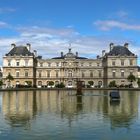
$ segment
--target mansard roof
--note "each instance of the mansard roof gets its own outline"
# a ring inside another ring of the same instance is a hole
[[[127,47],[118,45],[119,46],[113,46],[113,47],[110,51],[110,52],[106,54],[109,56],[135,56],[135,54],[130,51]]]
[[[65,59],[64,55],[63,57],[54,57],[51,59]],[[83,57],[73,57],[76,59],[87,59],[89,58]]]
[[[79,57],[77,52],[75,56],[74,52],[73,54],[70,48],[68,52],[69,53],[64,54],[66,55],[61,54],[61,57],[55,57],[51,59],[69,59],[71,58],[74,59],[72,58],[77,59],[88,59],[85,57]]]
[[[9,53],[6,54],[6,56],[15,56],[13,55],[20,56],[33,56],[33,53],[32,53],[28,50],[26,46],[20,46],[16,47],[16,46],[12,48]]]

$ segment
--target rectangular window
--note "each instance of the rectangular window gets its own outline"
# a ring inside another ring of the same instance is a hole
[[[47,71],[47,77],[50,77],[50,71]]]
[[[12,61],[8,60],[8,66],[11,66],[11,62]]]
[[[112,61],[112,66],[115,66],[115,61]]]
[[[133,60],[130,60],[130,65],[133,65]]]
[[[131,70],[130,75],[133,75],[133,72]]]
[[[25,77],[28,77],[28,71],[25,71]]]
[[[42,75],[40,70],[39,75],[40,78]]]
[[[59,72],[57,70],[56,72],[56,77],[60,76],[59,75]]]
[[[121,70],[121,77],[124,77],[124,70]]]
[[[124,60],[121,60],[121,66],[124,66]]]
[[[92,66],[92,63],[89,63],[89,66]]]
[[[28,66],[28,60],[25,60],[25,66]]]
[[[82,73],[82,77],[85,77],[85,73],[83,71]]]
[[[51,63],[48,63],[48,67],[52,66],[51,65]]]
[[[116,76],[116,71],[114,71],[116,70],[112,71],[112,77],[115,78]]]
[[[19,71],[16,71],[16,77],[19,77]]]
[[[16,66],[19,66],[19,61],[17,61],[16,64]]]
[[[101,71],[99,69],[99,77],[103,76],[102,75]]]

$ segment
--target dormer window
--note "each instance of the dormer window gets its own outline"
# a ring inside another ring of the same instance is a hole
[[[43,67],[43,63],[41,61],[40,66],[41,67]]]
[[[51,65],[51,63],[48,63],[48,67],[52,66]]]

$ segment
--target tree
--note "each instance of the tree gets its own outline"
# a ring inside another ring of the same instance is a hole
[[[32,85],[32,81],[25,81],[27,85],[27,86],[31,87]]]
[[[115,80],[111,81],[110,80],[109,87],[117,87],[116,82]]]
[[[1,79],[0,82],[0,88],[3,84],[3,81]]]
[[[140,87],[140,78],[138,78],[137,82],[139,89]]]
[[[54,84],[54,82],[53,81],[49,81],[48,84],[48,85],[52,87]]]
[[[64,88],[65,86],[63,82],[59,83],[61,84],[56,84],[55,87],[58,88]]]
[[[127,80],[131,83],[131,87],[134,80],[135,81],[136,81],[136,77],[132,74],[130,74],[127,78]]]
[[[9,87],[12,80],[14,80],[13,76],[9,73],[7,77],[6,76],[6,81],[7,79],[9,83]]]
[[[88,84],[91,86],[93,86],[94,82],[92,81],[88,81]]]

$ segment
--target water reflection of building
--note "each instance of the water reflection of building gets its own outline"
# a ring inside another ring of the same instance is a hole
[[[105,119],[110,120],[112,128],[113,127],[119,126],[117,127],[128,126],[132,123],[138,112],[138,94],[132,93],[122,92],[120,102],[116,104],[117,103],[110,103],[110,100],[106,93],[102,91],[98,91],[99,96],[89,96],[96,93],[92,92],[88,95],[78,97],[72,95],[68,95],[68,91],[63,91],[65,90],[59,91],[53,90],[43,91],[39,90],[41,91],[30,91],[10,92],[6,92],[2,94],[2,110],[5,117],[10,123],[12,126],[17,124],[24,125],[29,124],[30,120],[35,118],[39,115],[44,114],[52,116],[63,119],[67,119],[70,126],[72,121],[76,120],[83,115],[86,114],[87,118],[91,116],[96,118],[97,116],[106,121],[107,120]]]
[[[28,93],[30,92],[20,91],[22,92],[9,92],[3,93],[3,97],[1,98],[3,98],[2,107],[3,114],[4,114],[6,119],[10,121],[11,125],[19,124],[20,125],[24,125],[28,124],[28,122],[33,116],[33,94]]]
[[[129,127],[129,126],[133,121],[134,118],[137,117],[138,111],[138,94],[133,93],[135,92],[130,93],[132,92],[127,93],[129,92],[123,92],[121,95],[122,100],[121,98],[120,104],[115,104],[109,105],[108,115],[110,119],[112,128],[117,127]]]

